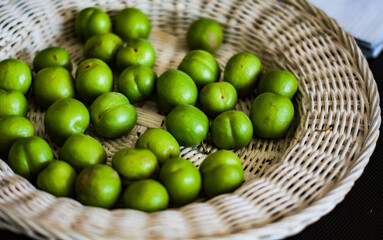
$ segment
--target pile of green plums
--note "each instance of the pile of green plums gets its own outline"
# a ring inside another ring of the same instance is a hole
[[[261,61],[253,54],[246,52],[237,53],[229,59],[223,71],[213,55],[223,42],[223,31],[219,23],[209,18],[199,18],[191,24],[186,34],[186,43],[190,50],[183,58],[177,69],[171,69],[157,76],[153,69],[156,59],[155,47],[147,40],[151,31],[151,23],[147,15],[137,8],[124,8],[115,15],[113,24],[108,14],[99,8],[89,7],[79,12],[75,19],[75,30],[77,37],[84,45],[84,60],[78,65],[74,75],[71,57],[65,49],[55,46],[44,49],[37,53],[33,61],[33,73],[27,64],[17,59],[7,59],[0,62],[0,157],[8,162],[14,172],[28,179],[40,189],[59,197],[72,197],[86,205],[106,208],[123,207],[149,212],[166,209],[169,205],[175,207],[182,206],[204,196],[209,197],[232,192],[240,186],[244,179],[243,167],[238,155],[229,150],[246,147],[253,137],[274,138],[284,137],[294,117],[294,109],[291,100],[297,90],[297,81],[292,73],[284,70],[274,70],[264,73]],[[166,114],[166,129],[152,128],[139,135],[134,148],[123,148],[114,153],[111,159],[111,165],[107,165],[107,153],[104,147],[97,139],[85,134],[90,124],[99,138],[117,138],[130,133],[137,121],[137,113],[134,104],[155,98],[161,112]],[[54,160],[53,152],[47,140],[35,135],[34,126],[27,117],[28,103],[25,96],[29,91],[36,106],[44,111],[44,129],[50,141],[58,147],[58,160]],[[190,161],[180,156],[181,147],[192,147],[205,142],[210,131],[210,142],[220,149],[209,154],[198,168]],[[239,98],[250,98],[255,96],[249,115],[234,109]],[[114,73],[118,73],[118,79],[114,85]],[[118,91],[113,91],[116,84]]]

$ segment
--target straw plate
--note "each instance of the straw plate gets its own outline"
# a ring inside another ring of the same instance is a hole
[[[296,121],[286,137],[278,140],[253,139],[247,148],[240,149],[236,153],[241,157],[245,173],[245,183],[237,191],[208,200],[203,199],[180,208],[148,214],[139,211],[122,209],[108,210],[83,206],[75,200],[59,198],[38,190],[26,180],[14,174],[5,162],[0,160],[0,227],[24,234],[34,238],[83,239],[265,239],[281,238],[297,233],[330,211],[341,201],[362,173],[374,149],[378,138],[381,119],[377,87],[367,63],[352,37],[333,20],[304,0],[237,0],[233,1],[213,0],[179,0],[124,1],[92,0],[57,0],[53,1],[1,0],[0,5],[0,59],[18,58],[27,62],[30,66],[36,52],[49,46],[61,46],[68,50],[76,67],[82,59],[82,46],[74,37],[74,18],[81,9],[91,6],[97,6],[113,15],[119,10],[129,6],[138,7],[150,17],[153,28],[149,39],[153,44],[158,55],[154,69],[158,75],[167,70],[176,68],[187,51],[185,40],[186,31],[191,22],[201,17],[213,18],[221,24],[225,32],[224,42],[215,55],[222,69],[230,57],[238,52],[247,51],[259,56],[266,69],[278,68],[290,70],[299,80],[299,89],[294,101],[296,108]],[[140,105],[136,105],[139,116],[138,123],[129,134],[113,141],[96,137],[107,150],[109,162],[114,153],[121,148],[133,146],[139,134],[149,128],[164,127],[164,116],[160,114],[155,102],[148,101]],[[57,147],[49,141],[43,126],[44,113],[30,101],[29,119],[33,122],[37,135],[46,138],[57,153]],[[182,149],[181,154],[198,166],[206,156],[200,147]],[[252,99],[244,99],[235,108],[248,114]],[[87,133],[95,137],[94,131],[90,128]],[[208,151],[216,151],[212,146],[208,146]]]

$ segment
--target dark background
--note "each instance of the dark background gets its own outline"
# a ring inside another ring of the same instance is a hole
[[[370,240],[383,239],[383,153],[382,135],[380,135],[376,148],[371,158],[362,175],[356,182],[354,186],[341,203],[331,212],[327,215],[323,217],[317,222],[309,226],[302,232],[294,236],[286,239],[288,240],[342,239],[366,239]],[[383,96],[383,53],[378,58],[369,60],[370,67],[373,73],[379,89],[380,96]],[[29,239],[22,235],[18,235],[5,230],[0,230],[0,239],[14,240],[25,239]],[[382,106],[382,99],[380,99],[380,106]]]

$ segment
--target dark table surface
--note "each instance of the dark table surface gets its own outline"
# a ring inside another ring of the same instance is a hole
[[[371,158],[362,175],[356,182],[352,190],[348,193],[343,201],[331,212],[327,215],[323,217],[317,222],[309,226],[304,230],[298,234],[287,239],[292,240],[308,239],[312,240],[319,239],[358,239],[365,240],[383,239],[383,141],[381,133],[376,148]],[[373,73],[379,89],[380,96],[383,96],[383,53],[378,58],[369,60],[370,67]],[[0,230],[0,239],[14,240],[25,239],[29,239],[22,235],[18,235],[5,230]],[[379,105],[382,106],[382,98]]]

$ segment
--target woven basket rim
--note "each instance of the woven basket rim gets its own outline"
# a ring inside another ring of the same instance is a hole
[[[366,82],[368,91],[367,94],[370,106],[369,122],[370,126],[366,133],[361,151],[355,155],[355,163],[346,175],[334,185],[320,198],[307,207],[296,212],[292,215],[284,217],[278,221],[256,228],[250,228],[231,234],[220,236],[211,236],[222,238],[243,238],[247,237],[261,239],[271,239],[287,237],[297,233],[309,225],[318,220],[335,208],[336,205],[340,203],[351,189],[355,182],[362,174],[376,146],[379,135],[379,130],[381,122],[381,113],[379,95],[376,83],[366,60],[353,37],[348,33],[333,19],[329,17],[321,10],[304,0],[281,0],[304,9],[308,12],[307,13],[320,19],[326,26],[330,30],[339,36],[345,48],[356,62],[357,68]],[[11,220],[25,228],[18,228],[10,224],[4,223],[0,223],[0,228],[8,229],[15,232],[22,233],[34,238],[39,238],[39,229],[41,226],[36,222],[36,228],[32,231],[23,223],[23,219],[18,219],[18,216],[12,216],[12,213],[6,209],[0,208],[0,217]],[[111,210],[112,211],[121,211],[121,209]],[[92,209],[92,207],[83,207],[87,209]]]

